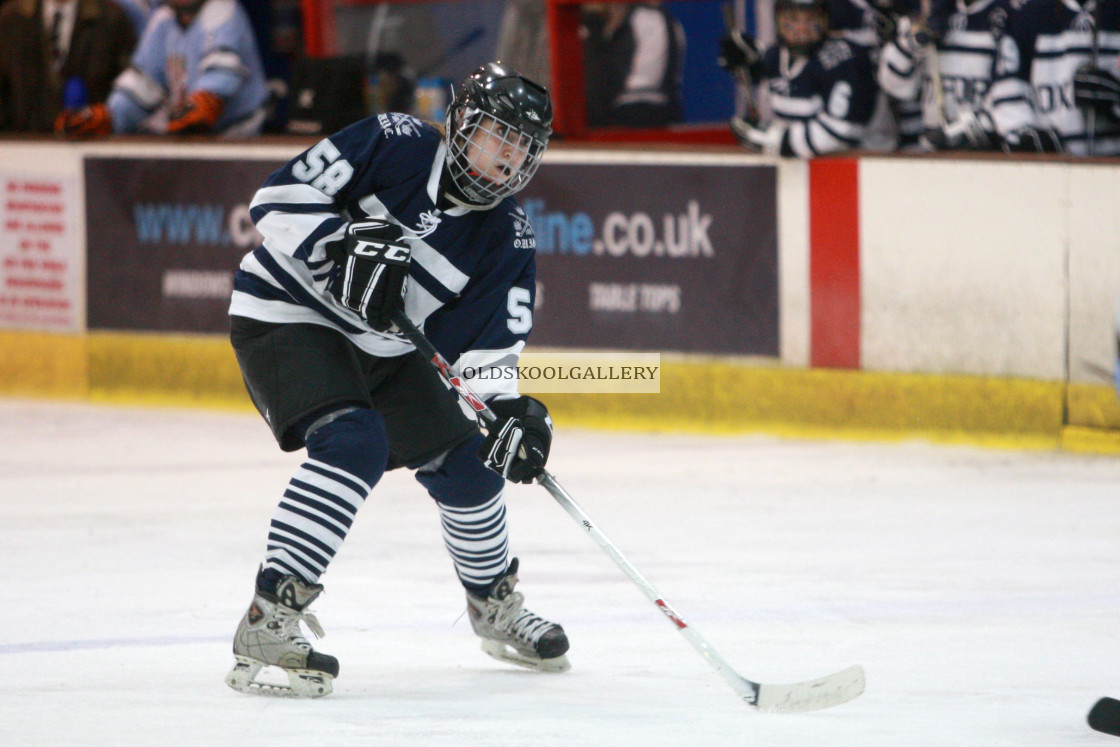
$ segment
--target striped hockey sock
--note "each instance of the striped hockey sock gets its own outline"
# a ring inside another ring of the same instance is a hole
[[[504,572],[508,564],[508,538],[504,497],[504,491],[500,491],[491,499],[478,507],[453,507],[437,501],[441,519],[443,538],[462,584],[472,593],[482,594],[493,580]]]
[[[265,568],[275,570],[284,575],[293,574],[310,584],[315,584],[337,552],[353,523],[357,511],[372,487],[359,478],[343,470],[313,459],[303,463],[292,478],[272,518],[269,532]]]

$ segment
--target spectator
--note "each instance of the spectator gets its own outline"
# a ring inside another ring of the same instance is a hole
[[[63,105],[64,92],[69,88],[75,105],[105,102],[114,80],[126,66],[136,43],[136,36],[124,11],[110,0],[9,0],[0,10],[0,131],[49,132]]]
[[[583,3],[584,63],[586,83],[587,119],[590,126],[661,127],[684,120],[681,93],[681,74],[685,45],[684,33],[680,23],[657,3],[607,3]]]
[[[236,0],[169,0],[152,14],[130,66],[117,80],[107,103],[67,112],[59,119],[58,130],[73,136],[84,136],[145,131],[173,134],[213,133],[229,137],[244,137],[258,134],[263,122],[268,94],[258,51],[247,15]]]
[[[992,83],[996,50],[1011,11],[1011,0],[932,0],[927,17],[899,18],[896,35],[886,46],[878,67],[878,82],[891,96],[901,101],[920,101],[922,105],[923,150],[969,149],[974,150],[998,149],[999,140],[993,123],[985,107],[985,97]]]
[[[1120,103],[1120,91],[1113,82],[1109,99],[1110,81],[1116,81],[1115,61],[1120,53],[1120,2],[1102,2],[1099,8],[1094,0],[1027,0],[1011,15],[998,47],[995,78],[988,99],[990,114],[1008,152],[1046,152],[1065,151],[1075,155],[1120,155],[1120,120],[1116,116],[1116,105]],[[1111,70],[1102,68],[1102,61],[1106,61]]]
[[[824,0],[776,0],[775,14],[778,42],[761,54],[752,40],[736,33],[725,43],[720,65],[755,82],[761,81],[760,92],[764,100],[759,110],[769,112],[768,120],[732,117],[732,130],[747,148],[769,154],[804,157],[861,148],[875,107],[878,92],[870,56],[866,48],[843,38],[829,38],[829,14]]]

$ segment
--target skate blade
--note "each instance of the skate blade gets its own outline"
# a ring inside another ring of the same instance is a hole
[[[503,642],[485,640],[481,642],[481,649],[494,659],[537,671],[559,673],[568,671],[571,667],[566,655],[564,655],[548,659],[543,659],[522,654]]]
[[[306,698],[322,697],[331,693],[333,689],[333,678],[328,674],[315,670],[274,668],[287,675],[288,684],[257,679],[258,675],[268,665],[247,657],[235,656],[236,663],[225,679],[227,685],[240,692],[251,694],[279,697]]]

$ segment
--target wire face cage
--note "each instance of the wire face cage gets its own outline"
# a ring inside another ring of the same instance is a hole
[[[490,205],[523,189],[539,167],[547,143],[494,115],[470,108],[463,108],[450,112],[447,131],[449,172],[456,185],[468,199],[481,205]]]

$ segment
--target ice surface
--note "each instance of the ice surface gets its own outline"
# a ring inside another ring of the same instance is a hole
[[[0,561],[6,587],[0,642],[0,745],[740,745],[902,747],[1106,745],[1116,739],[1090,731],[1084,716],[1100,695],[1120,695],[1120,459],[1056,453],[994,451],[918,443],[866,443],[594,433],[559,428],[550,465],[555,476],[636,566],[741,675],[781,683],[812,678],[858,663],[867,670],[868,692],[852,703],[808,714],[760,714],[748,708],[541,487],[513,486],[508,497],[513,549],[522,561],[521,585],[531,609],[564,624],[572,641],[570,673],[551,676],[502,666],[478,650],[430,500],[407,472],[390,473],[377,488],[327,575],[315,610],[329,635],[317,646],[342,662],[333,696],[299,702],[242,695],[225,686],[232,632],[247,603],[272,510],[300,454],[282,454],[254,415],[0,400]]]

